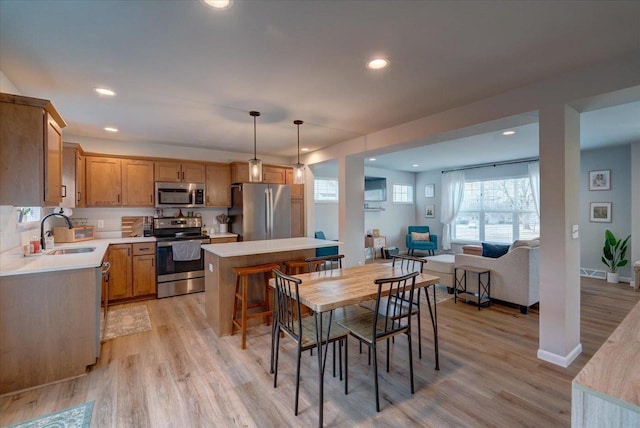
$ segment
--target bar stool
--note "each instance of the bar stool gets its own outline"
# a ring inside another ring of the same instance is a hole
[[[284,262],[285,270],[285,275],[295,275],[309,272],[308,271],[308,263],[304,260],[293,260]]]
[[[246,349],[246,341],[247,321],[254,318],[267,318],[267,323],[272,314],[269,298],[270,290],[269,279],[274,268],[279,268],[279,264],[269,263],[267,264],[233,268],[236,274],[236,285],[233,316],[232,321],[232,336],[235,332],[234,327],[238,327],[242,333],[242,338],[241,349]],[[260,274],[264,275],[265,293],[264,300],[248,304],[248,299],[249,275]],[[260,307],[265,309],[259,312],[248,314],[248,309]],[[240,319],[237,318],[238,311],[240,311]]]

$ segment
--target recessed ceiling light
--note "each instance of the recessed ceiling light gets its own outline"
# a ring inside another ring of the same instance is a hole
[[[377,159],[373,157],[372,157],[368,159],[370,160],[368,161],[375,162]]]
[[[413,164],[412,167],[417,168],[415,167],[419,167],[419,164]]]
[[[230,7],[231,5],[231,0],[203,0],[205,4],[206,4],[211,7],[217,9],[225,9]]]
[[[301,151],[305,152],[309,151],[309,148],[301,148]]]
[[[108,96],[115,96],[116,94],[114,91],[110,90],[110,89],[97,87],[97,88],[94,89],[97,94]]]
[[[502,135],[507,136],[515,134],[515,131],[511,130],[507,130],[507,131],[502,132]]]
[[[114,133],[120,131],[117,128],[113,127],[105,127],[104,129],[105,131]]]
[[[383,58],[377,58],[372,60],[366,65],[371,69],[375,69],[375,70],[384,68],[389,64],[388,60],[387,60]]]

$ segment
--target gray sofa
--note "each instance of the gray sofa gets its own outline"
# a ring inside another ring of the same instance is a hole
[[[526,314],[530,306],[539,302],[539,241],[534,240],[530,241],[516,241],[506,254],[498,258],[485,257],[478,255],[478,250],[473,248],[465,248],[463,254],[455,254],[455,266],[470,266],[483,268],[491,270],[491,298],[518,305],[522,313]],[[467,287],[473,291],[478,285],[474,275],[470,275],[467,281]],[[459,270],[458,277],[462,276]]]

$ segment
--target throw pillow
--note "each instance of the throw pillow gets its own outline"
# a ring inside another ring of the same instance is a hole
[[[508,252],[510,245],[492,244],[482,242],[482,256],[485,257],[498,258],[502,256]]]
[[[430,234],[429,232],[423,233],[415,232],[411,232],[411,236],[413,241],[430,241]]]

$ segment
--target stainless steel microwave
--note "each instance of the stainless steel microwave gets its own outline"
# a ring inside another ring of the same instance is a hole
[[[196,208],[205,207],[205,185],[202,183],[185,183],[163,182],[155,182],[156,202],[156,207],[160,208],[167,207],[173,207]]]

